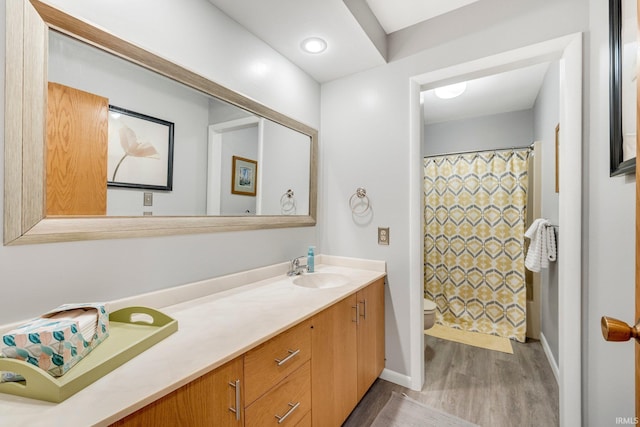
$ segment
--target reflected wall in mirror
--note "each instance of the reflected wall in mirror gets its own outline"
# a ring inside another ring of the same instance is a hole
[[[209,170],[207,204],[207,215],[244,215],[248,214],[267,215],[307,215],[310,210],[309,202],[310,198],[309,188],[306,184],[311,173],[310,162],[296,160],[309,158],[311,154],[308,136],[263,118],[252,117],[219,123],[209,127]],[[256,196],[233,194],[233,156],[249,159],[258,159]],[[296,206],[291,206],[292,200],[282,198],[289,189],[294,192],[293,201]]]
[[[4,244],[14,244],[211,232],[315,225],[317,131],[280,113],[217,84],[38,0],[7,0],[7,24],[5,138],[5,187]],[[152,217],[143,215],[150,209],[143,206],[143,189],[108,188],[104,207],[94,211],[78,206],[71,214],[48,210],[47,195],[51,172],[60,175],[58,166],[50,167],[51,155],[45,155],[47,144],[47,125],[57,126],[55,120],[47,120],[47,89],[49,80],[95,96],[101,121],[81,121],[97,132],[90,140],[100,147],[89,149],[90,162],[60,155],[59,160],[69,174],[79,176],[83,168],[96,176],[94,181],[105,190],[105,138],[113,129],[105,131],[103,111],[109,104],[175,124],[173,174],[172,191],[154,192]],[[234,155],[255,159],[259,164],[256,194],[243,210],[235,207],[232,196],[247,197],[231,194],[230,158]],[[295,194],[295,210],[286,194]],[[101,167],[86,167],[97,161]]]
[[[307,135],[256,115],[236,106],[56,31],[49,30],[48,75],[49,82],[54,82],[104,98],[112,106],[172,123],[174,127],[173,156],[166,160],[166,142],[161,139],[153,141],[149,133],[136,132],[136,143],[151,150],[149,156],[130,157],[123,161],[123,149],[112,142],[118,139],[124,144],[113,117],[116,112],[111,111],[108,129],[109,136],[107,178],[113,182],[111,175],[118,164],[120,175],[128,176],[168,162],[174,185],[166,191],[156,185],[152,206],[143,206],[143,192],[155,188],[142,185],[137,189],[130,185],[109,186],[107,190],[106,214],[110,216],[152,216],[255,215],[281,215],[280,197],[290,188],[296,190],[297,210],[288,214],[309,215],[309,196],[311,137]],[[230,192],[231,156],[238,156],[254,160],[260,164],[258,180],[261,184],[253,197],[244,197]],[[74,214],[92,215],[93,211],[79,212]],[[50,180],[46,186],[49,193]]]

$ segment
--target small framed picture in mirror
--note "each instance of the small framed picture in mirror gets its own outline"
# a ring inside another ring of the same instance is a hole
[[[256,195],[257,181],[257,168],[258,166],[257,161],[237,156],[232,156],[232,184],[231,193],[239,195],[254,196]]]

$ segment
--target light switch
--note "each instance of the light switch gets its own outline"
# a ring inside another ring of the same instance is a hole
[[[143,206],[152,206],[153,204],[153,193],[149,192],[146,192],[144,193]]]
[[[389,245],[389,227],[378,227],[378,244],[381,245]]]

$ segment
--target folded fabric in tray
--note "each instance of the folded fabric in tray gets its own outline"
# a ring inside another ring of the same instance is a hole
[[[96,333],[98,323],[95,311],[84,308],[78,308],[53,314],[47,319],[64,320],[69,320],[77,322],[81,334],[85,339],[94,337]]]
[[[26,379],[20,375],[12,372],[4,371],[0,371],[0,383],[9,382],[16,382],[23,381]]]
[[[102,303],[89,303],[87,304],[69,304],[63,305],[4,334],[2,338],[1,356],[23,360],[41,368],[54,376],[61,376],[77,363],[108,336],[108,313]],[[1,376],[2,380],[6,381],[19,379],[4,372]]]

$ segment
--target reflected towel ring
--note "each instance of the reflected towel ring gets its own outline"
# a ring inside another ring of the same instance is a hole
[[[367,212],[370,208],[370,201],[366,193],[366,189],[362,187],[358,187],[355,193],[350,197],[349,201],[349,205],[351,210],[353,214],[357,215],[361,215]],[[365,206],[359,209],[358,208],[359,205]]]
[[[295,214],[296,210],[296,203],[293,190],[289,189],[281,196],[280,202],[282,214]]]
[[[293,198],[294,197],[294,193],[293,190],[289,189],[282,195],[281,199],[281,203],[284,201],[285,197],[289,199]]]

